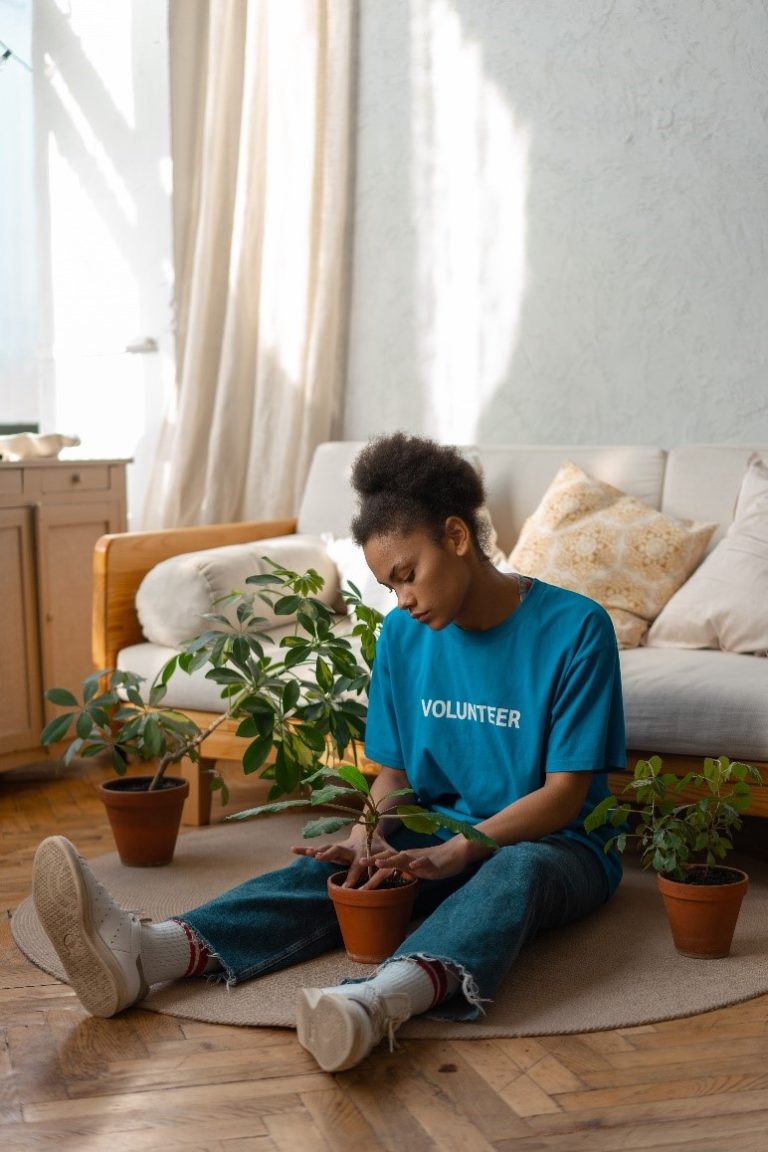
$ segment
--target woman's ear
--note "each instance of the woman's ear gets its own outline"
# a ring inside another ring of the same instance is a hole
[[[446,546],[453,550],[457,556],[467,555],[471,548],[472,542],[471,533],[467,524],[460,516],[450,516],[445,520],[444,535]]]

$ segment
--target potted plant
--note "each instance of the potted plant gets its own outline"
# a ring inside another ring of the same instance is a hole
[[[173,857],[183,805],[190,788],[186,780],[165,775],[169,766],[187,755],[196,760],[200,744],[206,735],[192,720],[176,710],[157,706],[164,692],[163,684],[153,685],[146,703],[141,694],[142,678],[129,671],[109,670],[94,672],[83,680],[81,701],[67,689],[48,689],[45,698],[57,705],[73,709],[52,719],[40,734],[43,745],[59,743],[74,727],[75,735],[63,757],[67,765],[77,755],[86,757],[109,753],[117,779],[99,783],[99,792],[106,809],[121,861],[127,866],[152,866],[168,864]],[[150,775],[126,775],[130,762],[153,766]]]
[[[375,800],[366,776],[353,764],[339,763],[331,767],[320,767],[316,773],[315,785],[307,797],[272,802],[228,816],[227,820],[243,820],[296,807],[317,806],[332,810],[334,814],[309,821],[303,828],[304,838],[330,835],[349,824],[363,824],[366,833],[367,855],[371,856],[374,836],[381,823],[397,819],[413,831],[428,833],[443,828],[492,849],[497,847],[496,842],[470,824],[413,804],[395,804],[397,798],[413,794],[408,787],[392,791]],[[334,904],[346,951],[351,960],[363,963],[379,963],[388,957],[405,937],[416,894],[417,881],[408,874],[397,872],[377,887],[343,887],[346,870],[331,874],[328,880],[328,894]],[[369,865],[369,879],[376,870]]]
[[[660,756],[637,761],[632,778],[621,793],[633,797],[634,803],[611,796],[602,801],[584,821],[587,833],[609,823],[617,832],[606,841],[606,852],[614,845],[622,853],[630,843],[639,842],[642,866],[655,870],[676,948],[683,954],[700,958],[716,958],[728,955],[743,897],[749,884],[746,872],[722,864],[733,845],[733,837],[742,825],[741,816],[751,804],[750,782],[762,784],[760,772],[748,763],[730,760],[725,756],[704,759],[702,769],[679,777],[664,771]],[[683,800],[680,793],[693,787],[698,791],[694,799]]]
[[[133,866],[166,864],[172,860],[183,804],[189,789],[187,781],[167,776],[167,769],[187,756],[196,762],[202,742],[226,720],[238,720],[237,734],[249,739],[242,761],[245,773],[260,771],[273,781],[269,798],[312,788],[318,766],[337,759],[362,736],[367,708],[365,701],[382,615],[363,604],[355,585],[341,594],[356,620],[351,633],[358,638],[364,663],[358,664],[349,639],[339,634],[338,617],[316,596],[324,581],[313,568],[302,575],[270,562],[273,572],[247,578],[256,590],[234,592],[218,604],[219,612],[208,615],[209,628],[166,663],[146,693],[143,679],[131,671],[101,670],[84,679],[80,701],[69,689],[49,688],[45,697],[54,704],[72,709],[48,722],[41,735],[43,745],[59,743],[74,729],[75,736],[64,753],[65,764],[75,757],[108,754],[119,779],[99,785],[122,862]],[[204,730],[177,709],[161,706],[171,677],[180,669],[190,672],[202,667],[220,687],[226,707]],[[281,639],[277,659],[264,620],[256,611],[258,599],[267,603],[275,615],[295,618],[294,634]],[[132,762],[153,763],[151,775],[126,775]],[[210,782],[226,804],[228,796],[223,778],[214,772]],[[153,841],[145,848],[140,845],[151,831]]]

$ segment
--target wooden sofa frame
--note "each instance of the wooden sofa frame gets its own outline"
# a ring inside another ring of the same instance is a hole
[[[183,553],[291,534],[297,529],[295,519],[232,523],[154,531],[103,535],[95,545],[92,650],[95,669],[115,668],[119,650],[145,640],[136,612],[135,597],[143,576],[160,561]],[[207,784],[207,774],[218,760],[239,762],[247,741],[235,735],[235,722],[225,722],[202,745],[199,763],[181,762],[178,772],[190,782],[190,795],[185,807],[184,822],[197,825],[210,823],[211,791]],[[665,767],[679,775],[701,767],[702,757],[663,753],[663,749],[628,750],[628,767],[656,752],[664,757]],[[764,777],[766,787],[753,789],[752,816],[768,817],[768,762],[752,761]],[[188,715],[204,728],[215,718],[215,713],[189,711]],[[618,793],[626,783],[626,774],[609,774],[610,787]]]

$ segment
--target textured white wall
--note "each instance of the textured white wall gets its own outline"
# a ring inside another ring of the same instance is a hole
[[[463,441],[651,443],[663,446],[685,441],[766,442],[768,425],[768,9],[762,0],[495,0],[362,0],[354,272],[345,435],[353,439],[397,427]]]

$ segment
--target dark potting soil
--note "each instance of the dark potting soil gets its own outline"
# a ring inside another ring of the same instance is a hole
[[[408,885],[412,881],[408,878],[403,876],[402,873],[397,873],[390,876],[377,886],[378,889],[389,889],[402,887]],[[354,888],[362,888],[367,881],[368,876],[362,876]]]
[[[742,878],[740,874],[725,868],[713,867],[695,867],[686,873],[684,883],[690,885],[721,885],[738,883]]]
[[[153,777],[149,776],[139,777],[126,776],[106,783],[105,787],[115,791],[132,793],[147,792]],[[154,792],[176,787],[180,783],[179,778],[163,777]]]

